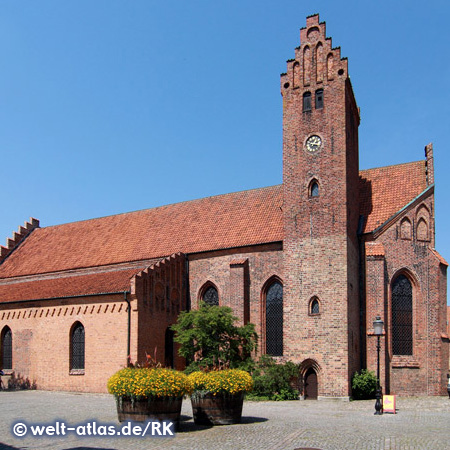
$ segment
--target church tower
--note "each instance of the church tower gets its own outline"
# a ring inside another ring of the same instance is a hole
[[[307,18],[307,26],[300,31],[301,46],[295,49],[295,59],[287,61],[287,73],[281,75],[281,91],[283,98],[283,135],[284,239],[283,243],[284,259],[284,331],[283,356],[299,364],[305,396],[346,397],[350,395],[351,376],[359,367],[359,310],[359,261],[358,238],[359,202],[358,133],[359,113],[348,74],[348,61],[340,56],[340,48],[333,48],[331,39],[326,37],[325,23],[320,23],[318,14]]]

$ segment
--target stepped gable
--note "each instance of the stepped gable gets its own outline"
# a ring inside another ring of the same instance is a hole
[[[360,171],[360,214],[364,216],[364,227],[363,232],[368,233],[380,226],[423,192],[427,188],[426,169],[425,160],[402,164],[377,168]]]
[[[34,218],[30,218],[30,222],[25,222],[23,227],[19,225],[18,232],[13,232],[13,237],[6,240],[6,247],[0,245],[0,263],[8,257],[13,251],[34,229],[39,228],[39,220]]]

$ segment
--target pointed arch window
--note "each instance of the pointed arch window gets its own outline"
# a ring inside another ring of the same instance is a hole
[[[207,287],[202,296],[202,299],[205,303],[206,304],[210,306],[219,306],[219,298],[217,289],[215,286],[209,285],[211,286]]]
[[[404,275],[399,275],[393,283],[392,288],[392,349],[394,355],[413,355],[413,294],[412,285],[409,279]]]
[[[278,281],[274,281],[268,288],[266,292],[266,353],[275,356],[283,356],[283,285]]]
[[[70,339],[71,339],[70,369],[76,371],[84,371],[85,367],[85,328],[80,322],[76,322],[72,328]]]
[[[309,309],[309,314],[312,315],[319,315],[320,313],[320,304],[318,299],[316,298],[318,297],[313,297],[310,302]]]
[[[7,326],[5,326],[1,334],[1,359],[2,365],[0,368],[4,370],[12,370],[12,334],[11,329]]]
[[[319,195],[319,185],[317,181],[318,180],[312,180],[309,187],[309,196],[312,197],[318,197]]]

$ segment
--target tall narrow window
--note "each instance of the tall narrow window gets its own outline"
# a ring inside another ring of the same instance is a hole
[[[312,197],[318,197],[319,195],[319,186],[317,181],[316,180],[312,180],[314,181],[311,181],[309,189],[309,196]]]
[[[393,355],[413,355],[413,340],[412,325],[413,321],[412,310],[412,287],[411,283],[407,277],[401,274],[394,282],[392,286],[392,337]]]
[[[317,89],[315,93],[315,108],[318,109],[323,109],[324,104],[323,89]]]
[[[165,336],[165,366],[167,367],[174,368],[174,334],[173,330],[169,327],[166,329]]]
[[[70,366],[71,370],[85,370],[85,330],[83,325],[79,321],[72,327],[71,340],[71,361]]]
[[[204,292],[202,298],[202,299],[207,305],[214,306],[218,306],[219,304],[219,298],[217,289],[213,286],[209,286]]]
[[[275,281],[268,287],[266,294],[266,353],[275,356],[283,356],[283,288],[281,282]]]
[[[311,111],[312,108],[311,103],[311,93],[309,92],[305,92],[303,95],[303,112],[310,111]]]
[[[10,328],[6,326],[3,330],[1,336],[1,347],[2,365],[0,368],[4,370],[12,370],[12,333]]]

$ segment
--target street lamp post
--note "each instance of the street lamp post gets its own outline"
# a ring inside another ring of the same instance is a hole
[[[377,387],[376,394],[375,411],[374,415],[379,415],[383,414],[382,409],[382,405],[381,401],[382,395],[382,389],[380,385],[380,348],[381,350],[380,338],[383,333],[383,329],[384,323],[378,315],[373,323],[374,333],[377,337]]]

